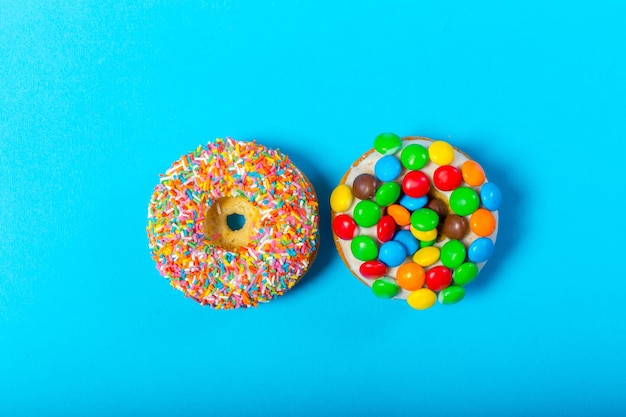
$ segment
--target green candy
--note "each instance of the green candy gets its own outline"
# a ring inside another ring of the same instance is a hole
[[[438,295],[438,299],[439,303],[444,304],[444,305],[457,303],[463,299],[465,295],[465,290],[463,287],[452,285],[440,291]]]
[[[444,266],[452,269],[456,268],[461,265],[464,261],[466,256],[466,249],[462,242],[458,240],[450,240],[444,244],[441,248],[440,259]]]
[[[414,211],[410,218],[411,224],[414,228],[420,231],[428,231],[434,229],[438,225],[439,219],[437,213],[433,210],[429,208],[421,208],[415,211]]]
[[[359,260],[364,261],[374,260],[378,255],[378,248],[374,240],[370,236],[359,235],[354,238],[351,243],[351,251],[354,257]]]
[[[480,199],[477,193],[473,189],[466,187],[459,187],[452,192],[449,199],[451,208],[454,213],[460,216],[465,216],[471,214],[478,209],[480,203]]]
[[[473,281],[476,277],[479,271],[477,265],[472,262],[466,262],[457,267],[453,272],[453,280],[455,284],[462,286],[467,284]]]
[[[421,248],[431,246],[436,242],[436,238],[435,240],[427,241],[419,241],[419,247]]]
[[[428,163],[429,159],[429,155],[427,149],[423,146],[419,144],[411,144],[404,148],[401,154],[401,162],[404,167],[411,170],[418,170],[424,167]]]
[[[372,285],[372,290],[374,294],[378,297],[387,299],[392,298],[398,294],[399,288],[394,279],[387,277],[376,279]]]
[[[397,135],[393,133],[381,133],[375,138],[374,143],[374,147],[377,151],[383,155],[390,155],[394,154],[401,148],[402,144],[402,139]]]
[[[375,199],[377,204],[381,206],[388,206],[396,202],[400,195],[401,191],[401,187],[398,183],[394,182],[388,182],[379,187],[379,188],[376,192]]]
[[[368,200],[365,200],[358,202],[354,209],[353,216],[354,221],[361,227],[370,227],[375,225],[380,220],[381,216],[381,210],[380,206],[376,203],[372,201]]]

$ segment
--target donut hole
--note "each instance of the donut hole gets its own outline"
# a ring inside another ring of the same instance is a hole
[[[255,233],[260,220],[260,213],[258,208],[244,197],[223,197],[214,201],[212,205],[207,209],[204,220],[203,229],[205,239],[208,243],[213,244],[228,250],[234,250],[241,247],[247,247],[250,243],[251,238]]]

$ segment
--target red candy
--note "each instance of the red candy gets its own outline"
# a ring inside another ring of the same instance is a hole
[[[417,198],[425,196],[428,192],[430,188],[430,182],[428,176],[424,172],[420,171],[411,171],[406,174],[402,182],[402,188],[405,194],[410,197]]]
[[[387,266],[380,261],[376,260],[371,260],[365,262],[360,266],[359,271],[363,277],[373,279],[381,277],[385,275],[387,271]]]
[[[448,287],[451,283],[452,279],[452,275],[451,270],[444,266],[436,266],[427,271],[425,280],[426,286],[430,289],[434,291],[439,291],[444,289]]]
[[[386,242],[391,240],[395,234],[396,226],[395,222],[392,216],[388,215],[384,215],[379,221],[377,225],[377,236],[380,242]]]
[[[334,218],[332,224],[332,228],[334,232],[340,239],[347,240],[352,240],[356,236],[357,232],[357,227],[356,223],[353,218],[346,214],[340,214]]]
[[[450,165],[445,165],[437,168],[433,175],[433,182],[435,187],[443,191],[451,191],[459,187],[463,181],[463,177],[461,171],[455,167]]]

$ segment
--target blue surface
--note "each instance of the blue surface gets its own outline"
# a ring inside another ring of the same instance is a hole
[[[0,4],[0,404],[0,415],[280,415],[591,415],[625,415],[626,283],[624,269],[624,141],[626,137],[626,9],[623,2],[441,2],[371,3],[348,6],[333,2],[277,1],[264,5],[252,1],[168,2],[3,0]],[[147,204],[159,174],[182,154],[215,137],[228,135],[282,148],[312,180],[322,200],[323,237],[319,256],[310,274],[287,295],[257,309],[223,312],[201,307],[172,289],[158,274],[148,252],[145,232]],[[444,139],[478,159],[503,192],[500,233],[494,255],[461,304],[416,312],[402,302],[378,300],[345,269],[331,242],[327,198],[343,173],[382,130]]]

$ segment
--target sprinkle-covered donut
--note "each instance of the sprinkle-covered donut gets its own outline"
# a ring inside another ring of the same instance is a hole
[[[488,181],[482,168],[478,163],[446,142],[420,137],[407,137],[403,139],[392,133],[382,133],[374,139],[374,148],[362,155],[347,171],[330,196],[332,228],[336,247],[345,264],[358,279],[370,287],[375,295],[382,298],[405,299],[411,307],[421,310],[433,306],[437,300],[443,304],[454,304],[465,297],[465,285],[473,281],[493,252],[498,229],[498,211],[502,198],[498,186]]]
[[[152,256],[160,273],[170,280],[171,285],[199,303],[218,309],[227,309],[255,306],[259,303],[266,302],[292,288],[305,273],[313,261],[317,251],[319,238],[318,223],[318,204],[314,188],[304,174],[281,151],[269,149],[257,143],[218,138],[213,142],[181,157],[161,176],[149,202],[147,232]]]

